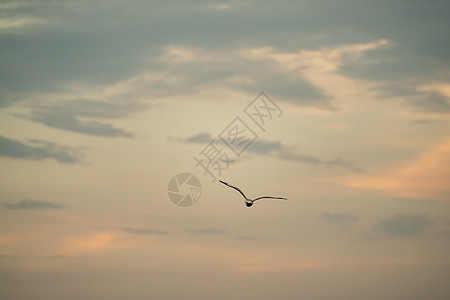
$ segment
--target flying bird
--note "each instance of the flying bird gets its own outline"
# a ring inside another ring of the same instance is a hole
[[[243,192],[238,188],[234,186],[228,184],[228,183],[221,180],[218,181],[225,185],[236,190],[245,198],[245,202],[247,207],[251,207],[253,205],[254,201],[262,199],[272,199],[287,200],[287,198],[280,197],[264,196],[253,199],[251,199],[247,198]]]

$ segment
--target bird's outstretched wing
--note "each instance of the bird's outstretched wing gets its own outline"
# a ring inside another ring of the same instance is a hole
[[[223,184],[236,190],[246,199],[247,199],[247,198],[243,192],[238,188],[230,185],[228,183],[221,180],[218,181],[221,182]]]
[[[264,196],[263,196],[261,197],[256,198],[252,201],[254,201],[262,199],[276,199],[283,200],[287,200],[287,198],[281,197]]]

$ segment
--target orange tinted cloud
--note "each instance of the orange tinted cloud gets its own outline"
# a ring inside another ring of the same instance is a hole
[[[118,236],[119,233],[115,232],[104,232],[80,237],[73,237],[67,238],[62,249],[59,253],[66,255],[80,254],[103,251],[111,247],[113,239]]]
[[[428,198],[444,200],[450,200],[450,136],[445,141],[435,146],[413,161],[403,166],[391,170],[385,173],[370,177],[353,177],[345,180],[345,184],[356,188],[368,188],[378,190],[390,191],[399,196],[415,198]]]

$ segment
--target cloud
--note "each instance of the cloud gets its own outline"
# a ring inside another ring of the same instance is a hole
[[[331,109],[335,107],[334,94],[329,92],[323,82],[320,86],[303,72],[312,65],[328,67],[331,58],[338,72],[350,78],[364,78],[380,84],[393,80],[399,83],[412,80],[415,84],[423,79],[434,82],[439,76],[444,83],[449,64],[450,43],[445,30],[450,22],[447,17],[448,4],[443,1],[408,1],[408,8],[403,10],[398,8],[405,3],[385,0],[360,5],[354,0],[342,0],[339,4],[328,1],[321,6],[305,1],[284,1],[278,6],[269,1],[253,1],[206,4],[202,1],[187,1],[177,3],[162,1],[114,1],[104,2],[64,1],[52,2],[36,0],[32,2],[14,2],[2,4],[2,16],[7,22],[7,26],[26,26],[27,30],[0,36],[2,64],[0,71],[0,98],[4,106],[25,99],[32,94],[59,90],[68,84],[76,82],[88,85],[109,85],[149,70],[164,74],[168,78],[182,78],[181,82],[163,87],[149,86],[170,93],[198,92],[210,86],[242,90],[254,95],[263,88],[276,97],[297,104]],[[243,55],[247,50],[272,48],[279,59],[287,59],[284,65],[291,66],[290,70],[282,66],[281,61],[266,57],[252,59]],[[35,26],[35,20],[46,20],[48,26]],[[377,41],[389,40],[390,47],[382,47]],[[335,49],[345,49],[337,58]],[[376,45],[371,48],[361,48],[361,45]],[[421,30],[411,30],[412,23]],[[324,8],[333,14],[323,14]],[[349,48],[341,45],[357,45]],[[328,54],[320,57],[316,54]]]
[[[450,95],[447,93],[442,93],[440,87],[450,80],[450,72],[447,71],[450,66],[450,61],[441,59],[437,59],[429,57],[428,60],[421,54],[413,54],[409,52],[416,50],[411,48],[406,49],[399,45],[395,45],[391,47],[363,54],[360,64],[343,64],[338,72],[350,78],[359,78],[368,82],[372,85],[371,89],[375,94],[377,99],[382,100],[388,98],[392,98],[397,101],[401,101],[407,105],[410,110],[416,113],[437,114],[446,114],[450,113]],[[429,89],[426,87],[434,87]]]
[[[335,212],[335,213],[324,212],[321,216],[322,219],[328,222],[337,223],[343,225],[347,225],[351,222],[357,221],[358,217],[355,216],[347,213],[339,213]]]
[[[417,94],[412,97],[410,101],[412,106],[419,112],[432,113],[450,113],[450,98],[437,92],[423,92]]]
[[[124,130],[114,127],[109,124],[93,121],[88,122],[79,120],[75,117],[71,115],[59,115],[47,114],[49,115],[34,116],[30,119],[48,126],[61,129],[95,136],[114,137],[118,136],[123,137],[132,137],[132,134]]]
[[[213,140],[211,134],[207,133],[200,133],[187,138],[185,140],[186,143],[207,143]]]
[[[103,232],[82,236],[66,237],[58,252],[60,255],[65,256],[77,255],[81,254],[97,252],[102,252],[107,250],[113,247],[113,243],[114,239],[118,237],[119,233],[115,232]]]
[[[199,94],[212,89],[238,91],[250,94],[256,94],[260,92],[261,87],[277,95],[277,99],[291,102],[298,105],[320,107],[329,109],[329,97],[323,94],[321,90],[298,75],[293,76],[281,69],[269,59],[256,60],[247,53],[251,48],[225,50],[216,48],[211,49],[207,47],[194,47],[187,45],[178,45],[174,44],[166,46],[159,58],[162,69],[166,70],[165,76],[176,79],[171,84],[171,88],[166,86],[164,92],[168,94],[180,93],[184,95],[191,94]]]
[[[321,159],[311,155],[303,155],[296,152],[295,149],[290,148],[277,141],[273,142],[259,139],[251,143],[250,146],[245,150],[248,152],[263,155],[269,155],[284,160],[292,161],[309,164],[317,167],[322,166],[330,169],[333,168],[341,168],[353,172],[364,172],[363,168],[359,167],[352,162],[344,160],[340,158],[330,159],[332,160]],[[189,143],[200,143],[204,144],[212,141],[215,143],[222,143],[221,140],[213,138],[211,134],[207,133],[200,133],[182,140],[182,142]]]
[[[8,209],[19,210],[36,210],[55,209],[59,209],[63,208],[63,206],[59,204],[45,201],[28,199],[23,199],[17,202],[11,202],[3,203],[3,207]]]
[[[61,163],[66,163],[71,164],[80,162],[83,156],[79,149],[71,147],[59,145],[54,143],[35,139],[29,140],[29,145],[26,144],[19,141],[0,136],[0,156],[20,159],[37,160],[53,159]]]
[[[194,23],[187,21],[191,18],[202,19],[209,24],[211,11],[199,10],[192,10],[192,7],[205,5],[197,3],[188,6],[182,15],[172,6],[156,1],[151,6],[128,3],[125,15],[107,16],[103,13],[104,8],[94,4],[85,10],[70,4],[52,7],[53,11],[59,11],[64,18],[58,18],[53,13],[54,23],[69,31],[69,33],[50,30],[34,32],[35,36],[41,36],[46,42],[36,39],[32,39],[27,35],[20,39],[8,40],[8,48],[0,52],[0,56],[5,57],[5,69],[17,70],[11,74],[0,68],[0,75],[9,75],[0,86],[4,106],[21,99],[30,92],[56,92],[71,83],[82,83],[88,86],[97,85],[110,85],[149,71],[175,80],[167,84],[158,85],[148,81],[146,88],[159,97],[164,94],[190,94],[204,91],[208,86],[246,91],[250,94],[256,94],[263,86],[278,96],[300,104],[315,105],[315,101],[322,102],[327,101],[321,91],[301,78],[291,78],[268,61],[254,61],[242,56],[240,50],[229,46],[223,49],[210,40],[217,35],[209,35],[208,39],[197,31],[204,27],[187,29]],[[218,30],[229,32],[221,37],[234,40],[240,38],[236,30],[229,30],[229,26],[238,27],[238,25],[221,20]],[[33,12],[38,16],[45,15],[46,3],[41,3],[42,7]],[[109,4],[112,13],[123,9],[123,4]],[[231,17],[246,23],[246,18],[236,11]],[[18,49],[27,52],[19,59],[11,54]],[[196,36],[201,39],[201,43],[192,43],[188,36]],[[113,29],[97,25],[108,23],[113,19]],[[126,14],[134,22],[124,22],[120,21]],[[155,37],[151,39],[142,38],[152,31]],[[71,14],[72,8],[76,8],[77,14]],[[117,34],[123,38],[120,42],[116,39]],[[35,56],[30,60],[28,54]],[[47,73],[37,72],[44,69]],[[243,45],[237,48],[248,48]],[[92,26],[98,30],[92,31]],[[270,72],[260,72],[265,69]]]
[[[426,227],[433,225],[431,218],[426,214],[406,215],[400,214],[396,214],[398,215],[381,220],[374,228],[379,232],[384,235],[389,236],[410,236],[408,237],[416,236],[425,230]]]
[[[298,154],[293,152],[289,149],[281,148],[278,155],[281,159],[300,162],[306,163],[315,166],[323,166],[330,169],[335,168],[341,168],[353,172],[364,172],[364,169],[354,164],[353,162],[344,160],[340,158],[337,158],[329,160],[324,159],[320,159],[314,156]]]
[[[197,229],[191,230],[189,232],[190,234],[199,235],[221,235],[226,233],[226,231],[220,229],[212,228],[201,228]]]
[[[158,230],[150,228],[139,228],[125,227],[127,228],[122,228],[122,231],[128,233],[138,234],[142,234],[144,235],[148,234],[165,235],[170,234],[170,232],[162,230]]]
[[[7,3],[0,3],[0,33],[16,33],[20,32],[19,30],[31,28],[41,25],[44,25],[48,23],[47,19],[36,16],[33,16],[26,12],[33,5],[30,3],[14,1]]]
[[[389,43],[385,38],[368,43],[352,43],[330,47],[325,47],[317,49],[301,49],[298,51],[285,51],[272,47],[263,47],[247,49],[243,51],[245,56],[249,59],[260,61],[270,61],[283,71],[287,76],[287,80],[301,79],[318,90],[322,96],[316,99],[318,97],[308,98],[313,101],[310,103],[294,98],[294,101],[288,101],[298,105],[309,106],[336,112],[339,108],[337,100],[344,100],[347,98],[367,98],[369,85],[359,79],[344,76],[338,73],[339,67],[344,64],[348,60],[352,63],[358,63],[361,53],[374,49],[385,47]]]
[[[132,137],[132,134],[122,129],[114,127],[106,123],[97,121],[96,119],[112,119],[126,116],[133,112],[137,111],[142,107],[135,103],[122,104],[111,102],[106,102],[91,100],[70,100],[68,101],[61,101],[57,103],[50,101],[31,106],[31,114],[28,118],[33,121],[41,123],[50,127],[96,136],[113,137]]]
[[[412,198],[427,198],[444,200],[449,201],[450,187],[448,183],[450,180],[450,137],[447,137],[443,142],[430,146],[430,148],[419,156],[400,166],[388,167],[388,170],[381,170],[373,174],[367,174],[366,176],[350,177],[342,181],[343,184],[354,188],[363,188],[389,192],[397,196]]]
[[[256,140],[250,144],[249,148],[245,149],[249,152],[250,152],[263,155],[267,155],[273,152],[274,151],[278,151],[281,149],[283,149],[283,145],[279,142],[271,142],[263,140]]]
[[[0,32],[4,31],[8,32],[26,27],[31,27],[33,26],[42,25],[47,23],[47,21],[43,19],[33,18],[13,18],[1,19],[0,17]]]
[[[433,123],[433,120],[423,119],[416,119],[418,120],[414,120],[413,123],[413,124],[418,125],[427,125]]]
[[[4,3],[0,3],[0,9],[4,10],[5,11],[10,10],[14,10],[16,9],[30,6],[30,3],[21,2],[17,1],[12,1],[14,2]]]
[[[437,114],[437,115],[450,113],[450,85],[438,82],[446,79],[440,78],[435,82],[425,79],[418,79],[414,81],[390,81],[377,84],[374,88],[377,93],[376,98],[383,99],[390,97],[403,100],[408,106],[410,110],[416,113],[430,114]],[[450,72],[446,81],[450,80]]]

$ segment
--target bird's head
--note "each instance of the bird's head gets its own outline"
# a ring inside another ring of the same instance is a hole
[[[247,207],[251,207],[253,204],[253,202],[251,201],[247,201],[245,202]]]

